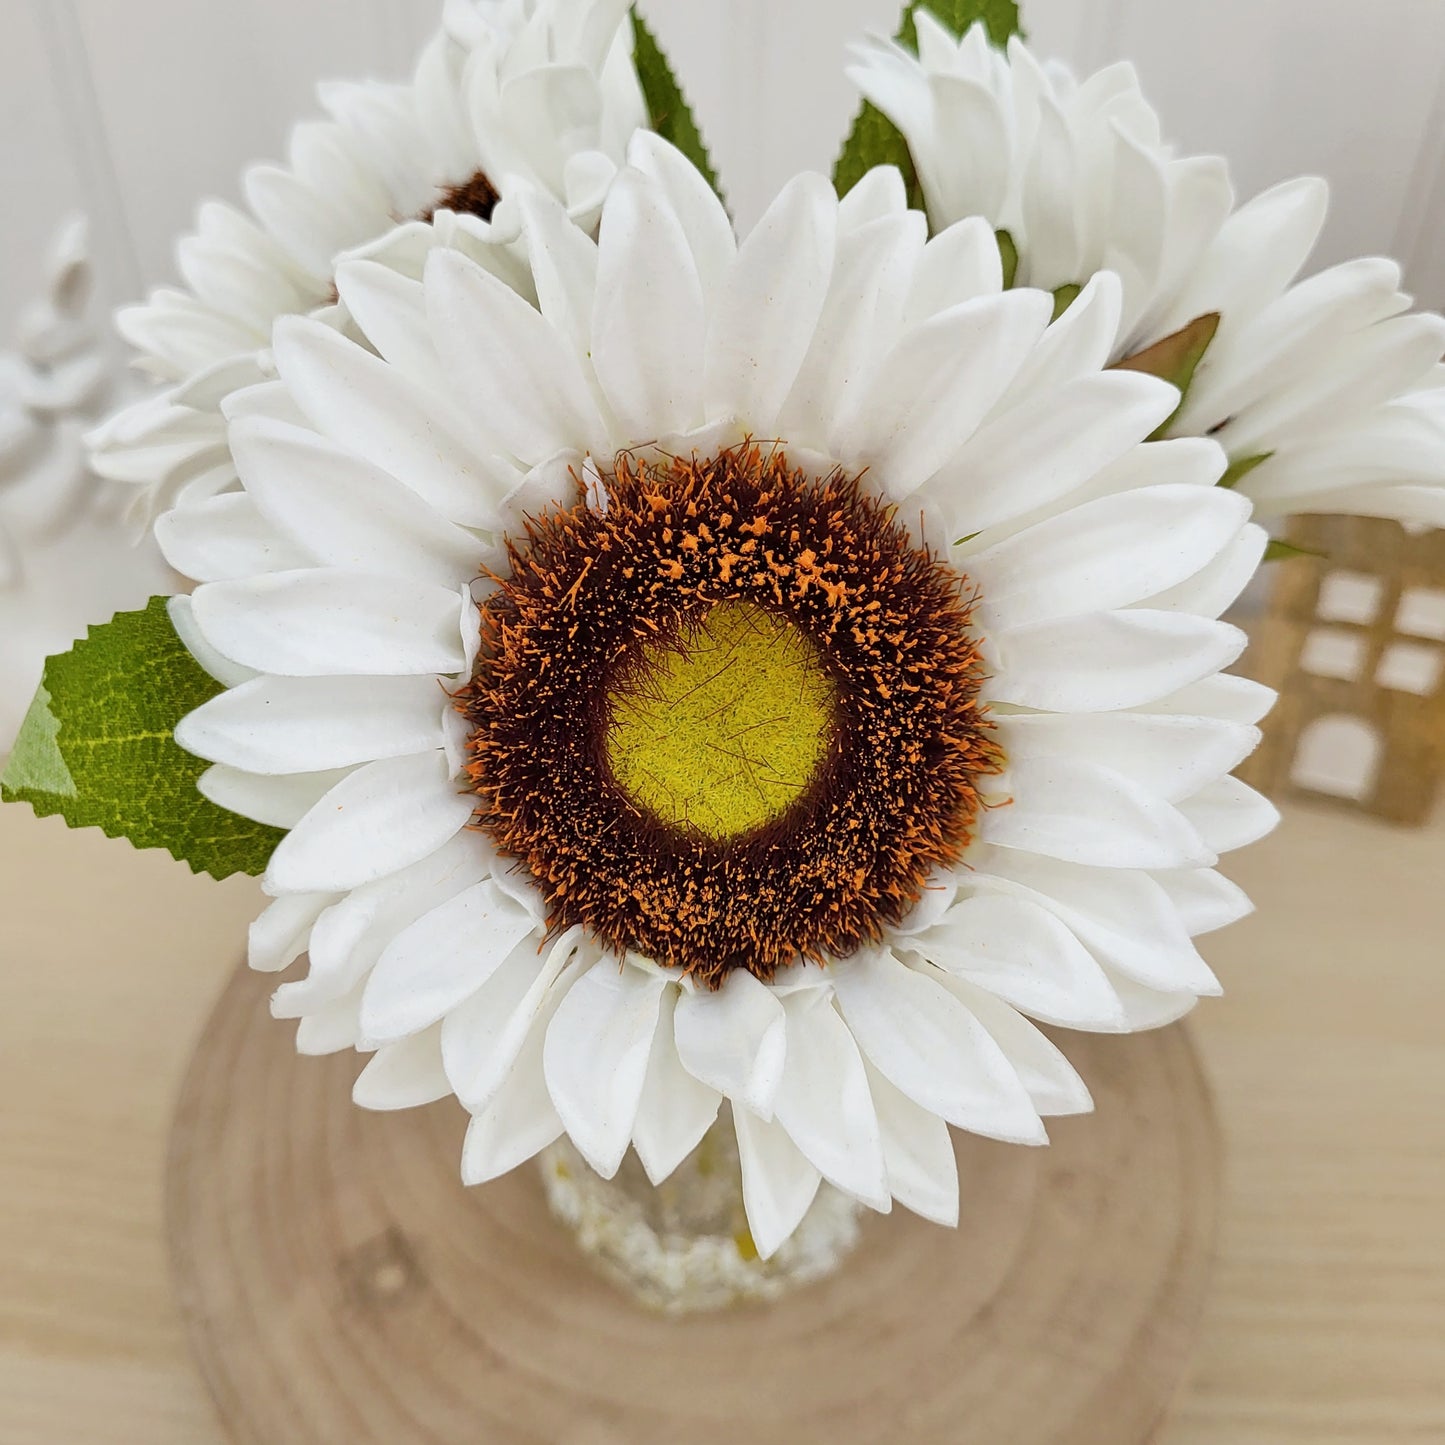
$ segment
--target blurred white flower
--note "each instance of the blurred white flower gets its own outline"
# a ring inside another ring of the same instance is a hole
[[[82,433],[111,402],[117,389],[115,349],[93,317],[93,281],[87,221],[79,216],[63,225],[46,260],[42,292],[21,315],[13,350],[0,352],[0,754],[9,748],[48,655],[64,649],[96,619],[124,607],[141,605],[152,593],[169,591],[174,583],[149,537],[139,542],[122,523],[113,490],[100,485],[87,464]]]
[[[401,228],[394,245],[404,251],[440,212],[450,236],[517,284],[528,285],[525,270],[507,249],[519,226],[506,198],[517,185],[542,186],[564,204],[575,223],[592,229],[632,132],[646,123],[646,109],[632,62],[632,33],[626,0],[450,0],[442,28],[426,47],[409,83],[348,82],[322,85],[319,96],[329,118],[301,123],[292,132],[288,164],[256,164],[243,177],[249,213],[215,201],[201,206],[197,230],[178,244],[183,289],[163,288],[118,316],[121,333],[137,348],[141,367],[169,384],[167,390],[118,414],[91,437],[96,471],[137,488],[140,507],[152,514],[219,493],[234,485],[222,411],[230,394],[270,376],[269,345],[277,318],[331,307],[337,260],[374,246]]]
[[[907,138],[933,224],[938,227],[979,215],[1010,236],[1018,254],[1018,283],[1070,294],[1102,269],[1123,280],[1125,301],[1109,359],[1122,361],[1215,312],[1221,319],[1170,436],[1212,436],[1227,449],[1238,488],[1253,499],[1261,519],[1303,512],[1343,512],[1445,526],[1445,319],[1410,313],[1394,261],[1355,260],[1296,283],[1324,225],[1328,187],[1318,178],[1286,182],[1238,208],[1224,160],[1178,156],[1162,141],[1160,122],[1127,62],[1079,81],[1060,64],[1042,64],[1017,37],[1001,52],[978,24],[959,41],[926,10],[919,11],[917,56],[895,42],[875,38],[858,46],[850,76]]]

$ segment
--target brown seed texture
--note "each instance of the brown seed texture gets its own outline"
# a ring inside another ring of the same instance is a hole
[[[714,988],[739,967],[766,981],[798,959],[827,963],[879,938],[913,908],[934,869],[958,862],[973,832],[982,778],[999,771],[999,754],[978,700],[982,671],[967,580],[915,543],[891,504],[842,474],[818,479],[792,467],[782,449],[744,446],[708,459],[641,460],[624,453],[604,480],[606,508],[582,503],[545,512],[509,542],[510,572],[481,605],[482,645],[474,675],[456,701],[470,725],[468,773],[478,797],[475,825],[528,871],[545,898],[552,930],[579,924],[619,954],[634,951]],[[614,701],[661,646],[678,646],[719,604],[738,600],[767,611],[809,639],[836,692],[833,736],[806,789],[784,813],[744,836],[720,839],[649,813],[610,774],[605,743]]]

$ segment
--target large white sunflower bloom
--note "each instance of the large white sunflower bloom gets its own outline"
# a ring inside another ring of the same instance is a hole
[[[841,205],[823,177],[797,178],[741,243],[700,174],[656,136],[641,133],[606,203],[597,242],[542,193],[521,199],[538,305],[456,250],[434,249],[420,282],[370,260],[343,264],[336,284],[366,346],[314,320],[285,320],[274,338],[278,381],[241,397],[230,435],[245,490],[190,509],[189,570],[203,585],[171,605],[178,629],[228,690],[181,722],[177,740],[210,763],[202,791],[234,812],[289,829],[264,877],[274,901],[251,930],[251,965],[278,972],[309,953],[308,974],[277,989],[274,1013],[299,1020],[302,1051],[367,1050],[357,1102],[385,1110],[455,1095],[472,1115],[462,1172],[474,1184],[512,1169],[564,1134],[608,1178],[632,1145],[655,1182],[671,1174],[731,1101],[751,1229],[765,1257],[794,1231],[824,1179],[863,1203],[956,1223],[959,1191],[948,1125],[1023,1144],[1045,1143],[1044,1117],[1089,1109],[1087,1089],[1030,1019],[1121,1033],[1170,1022],[1219,987],[1190,939],[1248,911],[1214,863],[1271,826],[1273,809],[1227,775],[1252,747],[1268,690],[1224,674],[1245,639],[1217,617],[1254,571],[1264,545],[1245,498],[1215,486],[1225,458],[1211,441],[1143,442],[1178,404],[1175,389],[1145,374],[1101,371],[1118,325],[1120,284],[1101,274],[1057,324],[1047,292],[1004,289],[992,230],[967,221],[929,240],[896,171],[876,171]]]
[[[1445,526],[1445,319],[1410,313],[1396,262],[1373,258],[1348,262],[1297,282],[1323,227],[1329,191],[1323,180],[1305,178],[1275,187],[1237,209],[1227,167],[1220,158],[1175,156],[1130,64],[1115,64],[1079,83],[1064,66],[1041,63],[1019,38],[999,52],[977,25],[959,41],[925,9],[918,16],[918,55],[882,38],[860,44],[850,76],[907,138],[934,226],[943,227],[966,216],[982,216],[1010,236],[1018,252],[1018,283],[1056,291],[1081,285],[1103,268],[1121,275],[1125,299],[1111,357],[1122,361],[1215,312],[1220,324],[1169,435],[1212,435],[1227,449],[1239,488],[1253,498],[1260,517],[1339,511]]]
[[[646,124],[646,109],[632,62],[632,33],[625,0],[454,0],[409,83],[332,83],[319,90],[327,118],[303,123],[292,132],[288,164],[256,164],[243,177],[249,213],[215,201],[201,206],[197,230],[177,246],[184,288],[160,288],[143,304],[120,311],[118,328],[137,349],[141,366],[167,386],[119,414],[92,437],[93,463],[102,476],[140,488],[151,511],[220,491],[233,482],[222,410],[231,393],[268,376],[271,331],[278,318],[331,306],[337,259],[383,242],[397,227],[442,215],[449,233],[507,269],[506,244],[518,231],[505,197],[516,185],[542,186],[562,200],[578,225],[595,227],[601,203],[633,131]]]

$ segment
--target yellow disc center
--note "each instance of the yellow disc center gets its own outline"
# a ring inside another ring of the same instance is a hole
[[[793,626],[749,602],[722,602],[678,638],[647,653],[612,697],[604,749],[613,776],[633,801],[661,821],[720,841],[748,834],[782,814],[805,792],[829,749],[835,690],[814,644]]]

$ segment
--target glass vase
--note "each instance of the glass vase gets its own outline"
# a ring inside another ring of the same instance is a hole
[[[629,1152],[615,1178],[607,1181],[594,1172],[566,1136],[538,1156],[551,1213],[573,1234],[579,1247],[602,1272],[647,1307],[672,1316],[721,1309],[737,1304],[773,1300],[794,1288],[824,1278],[838,1269],[859,1240],[861,1206],[825,1182],[797,1230],[768,1260],[761,1257],[749,1229],[743,1199],[741,1162],[731,1116],[726,1107],[691,1155],[670,1178],[654,1188],[635,1154]]]

